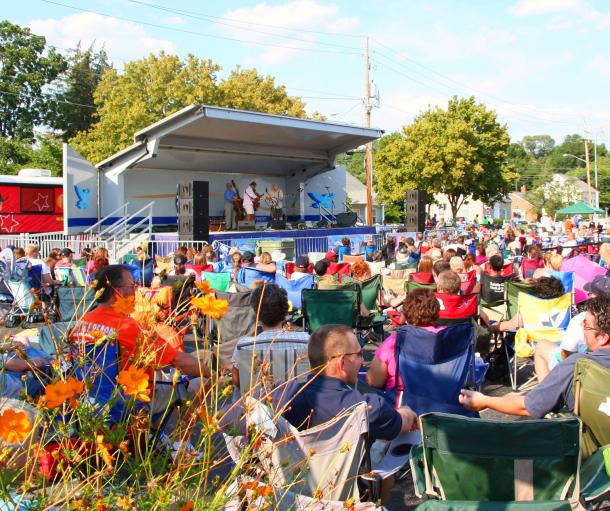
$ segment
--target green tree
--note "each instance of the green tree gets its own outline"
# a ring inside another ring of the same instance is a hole
[[[463,99],[455,97],[449,101],[447,111],[440,108],[431,109],[418,115],[412,124],[404,128],[402,136],[388,143],[375,157],[375,167],[378,180],[378,189],[381,201],[397,202],[403,199],[406,189],[423,189],[429,194],[442,193],[447,195],[454,219],[462,204],[470,197],[490,203],[498,200],[510,191],[516,175],[506,162],[508,149],[510,144],[507,128],[498,123],[494,112],[488,110],[484,105],[476,103],[474,97]]]
[[[527,193],[526,197],[534,206],[535,213],[542,214],[544,212],[549,215],[553,216],[558,209],[578,202],[580,197],[579,189],[572,182],[561,182],[550,179],[541,184],[531,191]]]
[[[552,151],[555,146],[555,141],[550,135],[529,135],[523,137],[521,144],[526,153],[527,154],[537,159],[547,156]]]
[[[32,34],[30,30],[6,21],[0,21],[0,136],[32,141],[34,137],[34,127],[44,121],[52,98],[43,92],[45,87],[52,83],[66,67],[66,60],[52,47],[46,48],[46,38]]]
[[[94,92],[101,80],[102,74],[112,68],[104,49],[95,52],[92,46],[83,52],[79,43],[70,53],[68,57],[68,69],[63,78],[59,89],[55,94],[55,102],[49,116],[48,123],[52,128],[60,132],[63,140],[67,141],[81,131],[87,131],[95,120]]]
[[[92,162],[98,162],[131,144],[135,132],[191,104],[205,104],[248,109],[272,113],[305,116],[304,106],[299,98],[289,98],[284,87],[275,85],[274,78],[259,76],[255,70],[236,70],[225,80],[218,82],[217,74],[222,68],[210,60],[201,60],[190,54],[184,62],[179,57],[161,53],[147,58],[127,63],[122,74],[113,68],[106,71],[94,94],[94,101],[97,108],[97,120],[88,131],[80,132],[69,141],[84,156]]]
[[[30,141],[26,141],[15,139],[8,139],[0,138],[0,174],[16,174],[23,168],[42,168],[51,170],[54,176],[62,176],[62,152],[61,141],[56,138],[52,134],[36,135],[36,143],[33,145]]]

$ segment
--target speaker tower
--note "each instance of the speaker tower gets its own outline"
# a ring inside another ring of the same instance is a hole
[[[178,231],[180,241],[209,241],[209,182],[205,181],[189,181],[178,184]]]
[[[425,228],[426,212],[425,214],[426,202],[426,195],[424,191],[420,190],[407,190],[405,197],[405,227],[407,231],[424,232]]]

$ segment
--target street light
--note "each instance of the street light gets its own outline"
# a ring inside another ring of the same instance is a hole
[[[576,159],[586,164],[587,166],[587,181],[589,196],[589,204],[591,204],[591,188],[589,168],[589,164],[587,160],[569,153],[565,153],[561,156],[566,157],[571,157]],[[596,195],[595,206],[599,208],[599,193],[596,187]],[[595,169],[595,181],[597,184],[597,166]]]

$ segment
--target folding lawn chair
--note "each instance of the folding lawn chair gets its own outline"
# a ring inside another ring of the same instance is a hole
[[[406,294],[416,289],[428,289],[434,292],[436,292],[437,287],[436,283],[426,284],[418,282],[411,280],[406,280],[404,283],[404,287]]]
[[[261,280],[271,283],[275,283],[275,273],[266,272],[259,270],[254,267],[243,267],[238,270],[236,281],[240,284],[246,287],[250,288],[252,284],[256,281]]]
[[[501,321],[506,319],[507,313],[506,290],[507,282],[513,278],[512,276],[492,276],[485,272],[482,272],[480,282],[480,298],[479,305],[485,312],[492,321]]]
[[[476,294],[464,295],[458,295],[442,293],[434,293],[440,305],[439,318],[437,322],[438,325],[451,325],[459,323],[469,322],[478,318],[478,298]]]
[[[308,275],[297,280],[291,280],[281,275],[276,275],[276,284],[287,292],[289,301],[290,301],[294,310],[299,310],[302,306],[301,292],[305,289],[312,289],[314,285],[314,279],[313,275]]]
[[[460,286],[462,294],[467,295],[472,293],[476,285],[477,281],[477,277],[476,270],[472,270],[464,273],[457,273],[460,278],[461,284]]]
[[[469,379],[473,378],[475,373],[474,340],[474,326],[470,323],[463,323],[448,327],[436,333],[407,324],[396,331],[396,362],[399,378],[397,404],[410,406],[418,415],[430,412],[449,412],[463,415],[474,416],[478,415],[466,409],[459,403],[458,398],[461,389],[469,385]]]
[[[209,282],[211,288],[217,291],[228,292],[231,282],[231,272],[219,272],[217,273],[204,271],[201,275],[201,280]]]
[[[385,269],[386,265],[385,261],[367,261],[367,265],[369,266],[372,275],[376,275],[381,274],[383,269]]]
[[[59,316],[61,320],[65,322],[76,321],[80,318],[87,312],[94,309],[97,305],[95,298],[95,290],[90,287],[69,287],[63,286],[56,289],[58,304]]]
[[[569,418],[520,421],[497,421],[468,418],[442,413],[429,413],[419,418],[423,443],[412,448],[411,465],[417,496],[453,503],[454,507],[447,507],[439,509],[487,509],[498,510],[512,509],[515,501],[523,502],[523,507],[517,506],[513,509],[563,509],[558,503],[578,504],[580,490],[579,482],[580,458],[579,437],[582,423],[576,418]],[[473,501],[478,502],[478,507],[473,507]],[[459,507],[465,501],[465,508]]]
[[[351,265],[348,263],[330,263],[327,269],[326,274],[331,275],[351,275]]]
[[[363,255],[344,255],[342,261],[340,262],[350,263],[348,264],[353,264],[357,262],[361,262],[365,261],[365,256]]]
[[[39,341],[40,349],[46,353],[52,355],[63,352],[64,349],[68,347],[69,343],[69,335],[71,328],[76,324],[73,322],[59,322],[55,323],[49,323],[42,326],[39,330]]]
[[[335,289],[331,290],[305,289],[302,292],[302,310],[307,331],[312,332],[321,326],[328,324],[344,324],[356,329],[359,312],[360,300],[360,294],[357,290],[349,289]]]
[[[434,284],[434,280],[432,272],[414,272],[409,275],[409,280],[413,281],[420,284]]]

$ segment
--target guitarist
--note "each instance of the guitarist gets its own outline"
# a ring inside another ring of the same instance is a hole
[[[251,221],[255,221],[255,212],[258,207],[260,200],[261,195],[256,192],[256,182],[253,180],[245,190],[243,196],[243,206],[246,212],[246,220]]]
[[[232,183],[228,182],[230,183],[226,183],[226,189],[224,193],[224,205],[225,227],[227,231],[236,229],[237,227],[235,206],[235,202],[237,199],[237,194],[233,187]]]

